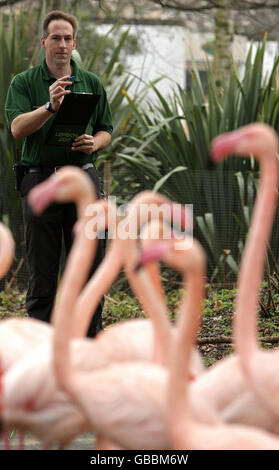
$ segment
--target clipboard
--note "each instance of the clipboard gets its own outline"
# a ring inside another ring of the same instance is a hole
[[[94,110],[100,98],[101,94],[81,93],[73,92],[64,96],[64,99],[48,131],[45,142],[46,145],[65,146],[70,146],[76,137],[83,134],[86,128]]]

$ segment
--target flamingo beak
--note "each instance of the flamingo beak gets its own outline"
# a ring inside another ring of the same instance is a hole
[[[162,259],[165,254],[170,252],[173,248],[173,241],[159,241],[147,247],[142,250],[137,263],[134,269],[136,272],[145,267],[145,265],[154,261],[158,261]]]
[[[50,203],[54,201],[56,194],[60,187],[60,183],[55,174],[45,181],[41,183],[36,186],[29,192],[28,197],[28,201],[33,211],[36,215],[40,215]]]

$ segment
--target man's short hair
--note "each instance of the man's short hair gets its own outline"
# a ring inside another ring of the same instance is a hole
[[[75,38],[77,32],[78,26],[78,21],[76,17],[72,15],[62,12],[64,11],[57,10],[53,10],[46,15],[43,21],[43,28],[42,26],[43,32],[43,37],[46,39],[49,33],[48,28],[50,22],[54,20],[64,20],[68,22],[72,25],[73,29],[73,37]]]

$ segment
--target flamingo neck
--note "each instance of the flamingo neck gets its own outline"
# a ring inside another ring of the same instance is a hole
[[[72,332],[75,337],[81,337],[85,336],[89,323],[101,299],[115,280],[121,269],[123,261],[122,251],[121,246],[118,242],[118,240],[113,240],[110,245],[109,249],[104,259],[95,272],[94,275],[87,284],[80,295],[75,305]]]
[[[155,282],[155,290],[154,287],[154,279],[150,279],[149,273],[142,269],[136,276],[131,272],[127,272],[129,282],[134,292],[141,304],[145,313],[149,317],[152,324],[154,336],[153,347],[153,362],[154,362],[168,368],[169,362],[169,355],[171,340],[171,329],[168,309],[162,296],[162,292],[161,288],[158,290]]]
[[[74,240],[60,286],[58,293],[58,299],[54,309],[52,321],[54,325],[53,346],[53,358],[54,368],[58,384],[68,392],[73,394],[73,382],[71,378],[71,371],[70,342],[72,335],[72,325],[75,303],[84,284],[89,271],[96,248],[96,241],[87,238],[85,229],[86,221],[83,208],[80,203],[78,206],[78,213],[83,219],[79,219],[80,225]]]
[[[200,317],[204,295],[204,280],[202,274],[197,272],[189,275],[187,295],[184,291],[184,298],[181,305],[181,311],[178,320],[178,335],[172,353],[171,359],[169,381],[167,395],[167,417],[169,425],[170,433],[175,442],[177,430],[184,426],[188,422],[190,413],[190,406],[188,402],[188,392],[190,367],[190,363],[193,347],[195,346],[197,333],[200,322]]]
[[[258,323],[257,313],[260,286],[263,275],[266,252],[266,248],[270,235],[277,202],[278,170],[278,164],[276,154],[265,155],[261,162],[261,170],[260,185],[252,216],[252,218],[247,240],[241,263],[238,280],[238,291],[237,295],[234,322],[235,348],[245,369],[252,355],[250,353],[258,347],[257,335]]]

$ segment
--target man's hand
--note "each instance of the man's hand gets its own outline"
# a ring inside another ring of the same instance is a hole
[[[72,84],[72,82],[68,80],[67,80],[70,76],[71,75],[67,75],[60,78],[53,83],[49,88],[50,101],[52,108],[54,111],[58,111],[61,105],[65,95],[71,93],[71,90],[66,90],[65,87]]]
[[[108,132],[104,131],[98,131],[94,136],[90,135],[84,134],[76,138],[72,145],[71,150],[74,151],[79,151],[83,152],[88,155],[94,152],[96,152],[106,147],[111,141],[111,136]]]
[[[93,152],[97,150],[96,146],[95,145],[95,140],[93,136],[85,134],[84,134],[74,139],[76,140],[72,143],[72,147],[71,150],[74,151],[80,151],[88,155],[92,154]]]

